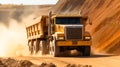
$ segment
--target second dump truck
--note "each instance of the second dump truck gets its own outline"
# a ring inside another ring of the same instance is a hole
[[[40,53],[41,55],[46,54],[50,54],[50,55],[55,57],[60,55],[60,53],[65,51],[67,50],[71,50],[76,49],[78,51],[82,52],[82,55],[85,56],[90,56],[91,50],[91,45],[92,43],[90,33],[85,30],[86,24],[88,18],[86,17],[84,17],[80,15],[59,15],[61,14],[52,15],[52,12],[50,12],[48,16],[43,16],[45,15],[38,17],[39,18],[35,19],[35,23],[31,25],[26,27],[27,32],[28,44],[30,53],[33,54]]]

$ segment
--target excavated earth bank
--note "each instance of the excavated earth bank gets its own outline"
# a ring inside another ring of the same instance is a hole
[[[55,7],[53,7],[54,9],[53,11],[56,13],[72,13],[72,14],[74,13],[79,14],[80,9],[82,11],[82,15],[88,16],[91,20],[93,24],[94,25],[89,25],[85,28],[91,33],[93,41],[93,48],[94,50],[92,51],[97,52],[95,51],[100,52],[102,52],[116,54],[120,54],[120,0],[59,0]]]

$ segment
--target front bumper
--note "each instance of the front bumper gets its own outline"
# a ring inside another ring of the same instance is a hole
[[[56,41],[56,45],[59,46],[90,46],[92,43],[92,41]]]

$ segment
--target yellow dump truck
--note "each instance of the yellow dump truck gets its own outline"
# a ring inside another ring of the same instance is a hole
[[[41,16],[35,19],[35,23],[32,25],[26,27],[28,42],[29,50],[31,54],[33,54],[40,53],[41,55],[46,54],[50,54],[50,55],[55,57],[60,55],[60,53],[65,51],[67,50],[71,50],[76,49],[78,51],[82,52],[83,56],[90,56],[91,50],[91,37],[89,33],[85,31],[86,21],[89,19],[86,17],[84,17],[80,15],[71,15],[63,14],[65,15],[55,14],[53,16],[51,11],[48,16]]]

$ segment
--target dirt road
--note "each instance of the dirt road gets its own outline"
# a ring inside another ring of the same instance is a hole
[[[120,56],[109,55],[105,55],[97,54],[95,55],[90,56],[92,57],[51,57],[47,56],[41,57],[29,57],[31,56],[25,57],[16,57],[15,59],[25,60],[29,60],[35,64],[39,65],[43,62],[49,63],[53,63],[58,67],[64,67],[68,64],[77,64],[88,65],[92,65],[92,67],[120,67]]]

